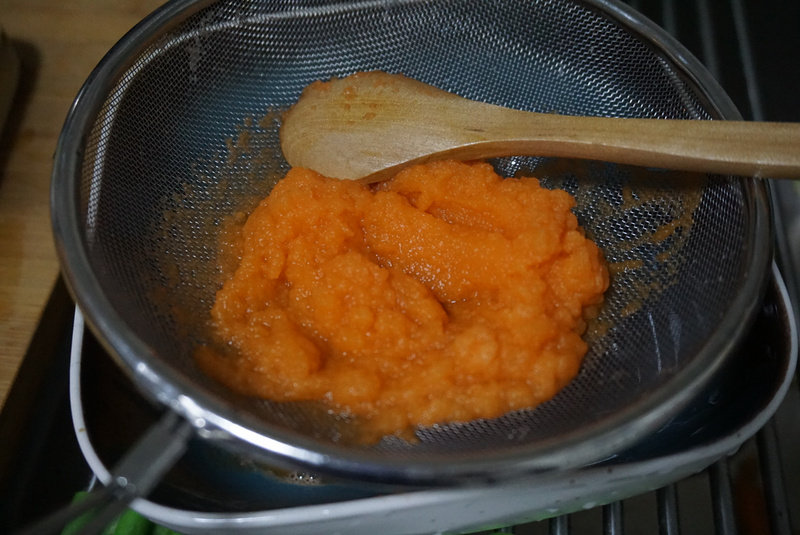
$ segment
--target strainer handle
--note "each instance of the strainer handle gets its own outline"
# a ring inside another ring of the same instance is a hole
[[[192,429],[192,425],[172,411],[168,411],[133,446],[111,472],[111,480],[108,485],[89,493],[85,499],[66,506],[18,532],[17,535],[40,535],[60,532],[66,524],[84,514],[91,513],[91,518],[81,529],[81,533],[90,534],[99,533],[125,509],[135,498],[147,495],[185,451]]]

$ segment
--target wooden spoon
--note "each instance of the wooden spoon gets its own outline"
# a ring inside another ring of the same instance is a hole
[[[367,72],[309,85],[296,103],[284,116],[280,136],[284,156],[292,167],[307,167],[329,177],[375,182],[389,178],[407,165],[443,159],[468,160],[517,155],[582,158],[653,167],[736,175],[777,178],[800,178],[800,124],[735,121],[667,120],[570,116],[520,111],[466,99],[403,76],[377,72]]]

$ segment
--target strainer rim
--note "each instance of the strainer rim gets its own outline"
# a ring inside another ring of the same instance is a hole
[[[149,38],[212,4],[213,0],[171,0],[139,23],[114,46],[93,71],[78,94],[66,120],[56,148],[51,187],[51,217],[57,252],[65,281],[92,331],[147,397],[182,414],[199,428],[223,431],[278,464],[287,463],[338,475],[368,480],[442,484],[467,481],[500,479],[533,472],[576,467],[599,459],[653,430],[691,398],[724,363],[754,316],[766,284],[771,252],[772,234],[769,201],[764,180],[743,177],[755,222],[748,230],[752,233],[751,273],[712,336],[688,366],[644,402],[634,404],[605,421],[599,432],[573,432],[556,440],[543,441],[487,460],[485,455],[461,461],[434,455],[429,459],[398,460],[328,444],[323,445],[304,436],[237,413],[232,405],[210,393],[196,392],[191,382],[167,366],[158,355],[131,331],[102,292],[98,277],[87,268],[90,264],[80,228],[77,179],[83,155],[81,150],[94,116],[112,83],[125,71],[129,58],[144,48]],[[722,119],[741,119],[736,107],[704,66],[672,36],[631,8],[616,0],[581,0],[617,22],[664,54],[693,84]],[[353,7],[372,5],[376,2],[348,2]]]

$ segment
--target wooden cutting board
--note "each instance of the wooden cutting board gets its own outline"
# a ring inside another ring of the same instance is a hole
[[[0,29],[5,35],[0,54],[0,121],[3,117],[4,101],[10,103],[0,136],[0,405],[4,401],[58,275],[58,267],[49,220],[49,186],[56,141],[71,103],[92,69],[114,43],[139,21],[162,4],[161,0],[0,0]]]

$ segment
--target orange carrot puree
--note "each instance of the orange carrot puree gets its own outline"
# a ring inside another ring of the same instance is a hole
[[[498,416],[511,410],[532,407],[551,398],[576,375],[588,345],[582,340],[587,307],[599,304],[608,285],[608,273],[598,247],[584,236],[572,211],[574,200],[566,191],[543,189],[535,178],[503,179],[486,163],[467,164],[449,161],[412,167],[377,187],[327,178],[305,169],[292,169],[250,215],[241,231],[241,262],[217,295],[211,314],[216,335],[235,350],[226,356],[205,348],[196,354],[203,371],[239,392],[278,401],[320,400],[336,412],[356,416],[377,434],[406,434],[412,427]]]

